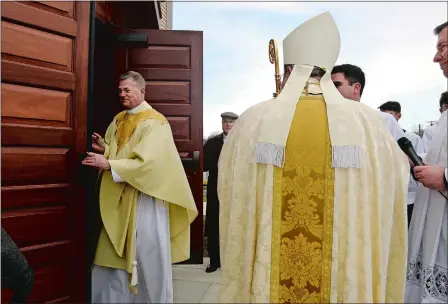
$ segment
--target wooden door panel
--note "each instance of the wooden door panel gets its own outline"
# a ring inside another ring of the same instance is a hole
[[[67,207],[61,207],[54,207],[34,209],[18,210],[12,210],[6,213],[2,217],[2,226],[9,234],[19,247],[29,246],[38,244],[42,244],[55,241],[60,241],[70,239],[69,230],[70,221],[68,217],[68,212]],[[21,227],[27,227],[27,229],[21,229]]]
[[[45,207],[60,204],[65,205],[70,199],[70,195],[73,191],[70,184],[51,184],[37,185],[15,186],[4,186],[1,188],[2,210],[25,208]]]
[[[63,148],[46,148],[24,147],[4,147],[1,149],[2,161],[2,166],[1,170],[2,176],[2,186],[39,184],[61,182],[66,182],[70,180],[70,150]]]
[[[48,302],[52,300],[64,298],[64,302],[70,302],[70,296],[66,296],[70,294],[70,280],[71,270],[67,263],[60,263],[53,266],[44,268],[37,268],[34,273],[35,282],[34,283],[34,290],[39,290],[39,292],[35,292],[31,294],[29,298],[29,302],[40,303]]]
[[[78,154],[85,152],[87,147],[86,126],[88,40],[89,36],[90,4],[85,2],[2,2],[1,41],[2,84],[1,127],[2,136],[1,140],[2,208],[2,226],[25,254],[35,273],[35,284],[29,302],[56,302],[61,301],[86,302],[86,260],[85,199],[77,168],[79,164]],[[12,293],[2,289],[2,303],[7,302]]]
[[[145,99],[152,104],[156,105],[157,104],[175,103],[176,105],[183,104],[190,104],[190,83],[187,81],[152,81],[148,82],[146,86]]]
[[[70,36],[76,36],[77,30],[77,22],[68,16],[62,16],[56,12],[55,12],[53,8],[44,6],[37,3],[33,3],[34,5],[38,4],[38,7],[34,7],[28,3],[18,2],[1,2],[2,16],[4,18],[15,20],[30,25],[46,29]],[[50,11],[45,10],[45,8],[50,9]]]
[[[1,22],[2,38],[2,56],[9,55],[7,58],[21,62],[38,64],[52,68],[67,71],[71,71],[72,67],[72,48],[73,40],[68,38],[42,31],[4,21]]]
[[[51,88],[63,90],[75,90],[75,75],[70,72],[65,72],[35,65],[27,64],[2,59],[1,77],[3,82],[24,83],[30,85],[43,86],[47,88]]]
[[[129,57],[129,66],[136,68],[160,68],[164,69],[168,68],[175,69],[190,69],[190,59],[191,55],[189,46],[163,46],[151,45],[144,49],[136,49],[130,50]]]
[[[203,252],[202,243],[203,222],[202,217],[203,204],[202,199],[202,183],[203,107],[203,76],[202,55],[203,49],[202,32],[182,31],[135,30],[147,35],[147,47],[128,47],[123,50],[119,50],[117,54],[124,54],[124,64],[121,72],[128,70],[138,71],[146,79],[146,88],[145,99],[157,110],[166,116],[170,124],[177,149],[184,163],[189,162],[199,153],[199,157],[193,166],[185,166],[186,173],[194,196],[199,213],[198,219],[193,223],[191,233],[191,263],[202,263]]]
[[[58,242],[47,243],[42,245],[37,245],[22,247],[22,251],[25,256],[30,264],[35,265],[41,265],[50,264],[53,262],[63,262],[68,260],[73,257],[73,243],[69,241],[60,241]]]
[[[32,5],[39,8],[43,10],[49,11],[54,13],[57,14],[71,18],[73,18],[74,14],[74,11],[75,7],[74,2],[68,1],[38,1],[32,2],[25,2],[29,5]]]
[[[57,128],[50,126],[38,126],[9,123],[2,122],[1,131],[1,136],[2,145],[19,145],[42,146],[70,146],[74,145],[75,139],[75,132],[70,128]]]
[[[11,84],[2,84],[2,99],[1,110],[3,119],[8,118],[13,118],[34,119],[33,123],[38,123],[44,121],[52,122],[55,126],[57,125],[69,127],[71,124],[71,104],[72,94],[69,92],[58,91]]]

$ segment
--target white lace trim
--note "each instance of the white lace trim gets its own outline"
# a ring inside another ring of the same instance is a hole
[[[422,299],[433,298],[444,301],[444,302],[448,302],[448,272],[447,268],[437,265],[433,266],[423,265],[422,260],[420,255],[418,258],[410,261],[408,265],[407,274],[407,283],[419,286],[422,290]]]
[[[256,162],[258,163],[276,166],[283,169],[284,163],[285,147],[280,145],[269,143],[261,142],[256,143],[256,151],[255,149],[256,157]]]

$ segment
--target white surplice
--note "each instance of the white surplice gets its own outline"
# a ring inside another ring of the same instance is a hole
[[[425,151],[423,152],[427,152],[431,141],[434,136],[434,134],[437,129],[437,124],[430,126],[424,130],[424,132],[422,138],[423,143]]]
[[[395,140],[396,141],[401,138],[406,136],[405,135],[405,134],[398,123],[394,116],[389,113],[385,112],[378,111],[377,113],[380,115],[382,119],[385,123],[390,133]]]
[[[405,303],[448,303],[448,297],[448,212],[446,199],[437,191],[426,188],[421,184],[419,184],[414,205],[414,209],[409,231],[408,265],[405,298]],[[432,165],[447,167],[447,110],[441,117],[425,158],[425,162]]]
[[[405,132],[405,135],[409,140],[412,144],[415,150],[418,155],[425,153],[425,151],[422,139],[416,134],[412,132]],[[418,184],[414,179],[411,175],[408,188],[408,195],[407,204],[409,205],[414,204],[415,199],[417,190],[418,188]]]
[[[105,267],[94,265],[92,272],[92,303],[173,303],[173,291],[170,234],[169,207],[167,203],[140,192],[137,200],[136,245],[136,257],[138,272],[138,292],[135,296],[129,289],[129,276],[126,270]],[[114,182],[125,182],[115,171],[111,170]],[[138,112],[140,106],[126,112],[133,114]]]
[[[136,259],[138,267],[138,292],[135,296],[129,289],[129,280],[128,273],[124,270],[104,267],[95,265],[92,271],[92,303],[173,303],[172,270],[170,248],[168,207],[167,203],[157,200],[152,197],[140,194],[138,201],[137,218],[136,249]]]

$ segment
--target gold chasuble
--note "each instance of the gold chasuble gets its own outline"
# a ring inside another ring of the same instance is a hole
[[[325,104],[322,96],[307,96],[301,98],[293,118],[290,133],[287,140],[284,169],[276,168],[274,179],[272,238],[271,303],[328,303],[330,294],[332,247],[333,213],[334,179],[334,169],[330,167],[332,158]]]
[[[174,143],[169,123],[163,115],[151,108],[147,103],[143,102],[137,109],[135,113],[122,112],[118,114],[110,125],[105,136],[105,156],[109,161],[111,167],[125,182],[114,182],[111,171],[103,171],[100,192],[100,207],[103,226],[96,253],[95,264],[101,266],[126,270],[131,275],[135,256],[135,246],[137,203],[139,195],[144,194],[169,203],[170,238],[172,263],[180,262],[188,259],[190,254],[190,225],[196,217],[198,213],[180,158]],[[131,291],[136,292],[135,286],[131,286]]]
[[[254,105],[243,113],[230,131],[221,151],[218,167],[218,195],[220,203],[220,243],[222,272],[219,303],[403,303],[406,274],[407,228],[407,190],[410,172],[407,158],[391,135],[378,112],[361,103],[345,99],[337,90],[331,79],[331,71],[339,53],[340,41],[337,26],[329,13],[324,13],[305,22],[289,34],[283,41],[284,64],[292,65],[292,69],[278,97]]]

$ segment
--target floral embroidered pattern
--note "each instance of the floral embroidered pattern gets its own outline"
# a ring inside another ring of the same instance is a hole
[[[280,228],[281,234],[277,244],[272,245],[280,247],[278,277],[271,279],[271,284],[279,284],[278,294],[271,294],[271,302],[277,300],[281,303],[320,303],[329,301],[331,265],[334,172],[331,166],[331,151],[326,114],[325,104],[322,98],[302,97],[298,105],[292,124],[286,147],[285,162],[281,180],[281,199],[279,203],[274,202],[274,208],[280,208],[279,216],[281,220]],[[307,132],[311,127],[314,131],[312,136]],[[273,248],[273,259],[275,253]]]
[[[410,262],[408,266],[407,275],[407,282],[419,286],[422,290],[422,299],[433,298],[446,302],[448,301],[448,272],[447,268],[442,267],[439,265],[432,266],[427,266],[423,265],[421,260],[422,260],[420,255],[416,260]]]
[[[306,287],[307,283],[309,283],[315,287],[319,287],[321,276],[320,266],[322,258],[321,248],[321,244],[317,242],[308,242],[307,238],[302,233],[297,236],[293,240],[286,238],[282,239],[281,250],[280,275],[282,280],[292,280],[293,285],[301,288]]]

